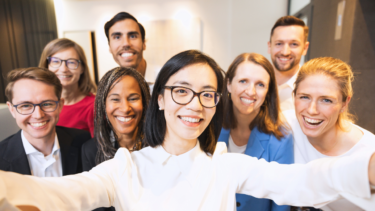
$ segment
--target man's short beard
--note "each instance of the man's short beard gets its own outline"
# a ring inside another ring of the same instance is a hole
[[[295,64],[296,60],[293,60],[293,62],[291,62],[288,68],[284,68],[282,69],[276,61],[276,59],[274,59],[273,62],[274,65],[277,70],[281,72],[286,72],[294,68],[295,66]]]

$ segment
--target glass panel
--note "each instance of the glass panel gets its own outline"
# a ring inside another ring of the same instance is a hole
[[[291,0],[290,3],[289,8],[290,6],[290,14],[288,15],[293,15],[297,12],[303,8],[311,2],[311,0]]]
[[[308,17],[305,15],[300,17],[299,18],[304,21],[305,25],[309,26],[308,25]],[[301,56],[300,65],[301,67],[305,62],[305,56]]]

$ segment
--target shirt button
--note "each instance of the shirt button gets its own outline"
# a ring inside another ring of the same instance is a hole
[[[236,206],[239,207],[241,206],[241,203],[240,202],[236,202]]]

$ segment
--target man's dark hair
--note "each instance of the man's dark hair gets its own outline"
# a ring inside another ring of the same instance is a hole
[[[109,30],[116,22],[121,21],[127,19],[131,19],[135,21],[138,24],[142,39],[143,43],[145,40],[145,30],[143,26],[139,23],[135,17],[130,14],[126,12],[121,12],[117,14],[116,14],[112,19],[107,22],[106,23],[104,27],[106,36],[108,41],[109,41]]]
[[[304,21],[294,16],[284,16],[280,18],[276,21],[276,22],[272,28],[271,33],[270,40],[271,42],[271,38],[275,29],[276,28],[280,26],[288,26],[297,25],[303,27],[304,30],[305,42],[307,41],[309,31],[308,27],[304,22]]]
[[[166,121],[163,110],[159,110],[158,99],[159,95],[164,95],[165,86],[170,77],[185,67],[195,64],[206,64],[210,66],[215,73],[218,87],[217,88],[217,92],[221,93],[224,85],[224,72],[213,59],[199,51],[195,50],[187,50],[176,55],[167,61],[161,69],[157,77],[153,90],[150,103],[146,113],[145,130],[145,141],[150,147],[155,147],[163,144],[167,128]],[[198,138],[200,145],[200,147],[203,151],[212,155],[215,150],[216,144],[221,131],[223,116],[223,104],[221,100],[216,106],[216,111],[211,121],[207,127]]]

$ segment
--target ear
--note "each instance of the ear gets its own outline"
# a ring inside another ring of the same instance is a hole
[[[15,107],[13,107],[13,105],[8,101],[7,100],[7,105],[10,112],[15,119],[16,117],[16,112],[17,112]]]
[[[62,97],[59,102],[58,107],[57,109],[59,114],[61,113],[64,103],[64,101],[65,101]]]
[[[267,50],[268,54],[271,54],[271,42],[269,40],[267,44],[268,44],[268,52]]]
[[[146,41],[148,40],[145,39],[142,46],[143,46],[143,50],[146,50]]]
[[[228,78],[227,83],[227,89],[230,94],[231,92],[231,84]]]
[[[160,110],[164,110],[165,106],[164,98],[163,95],[159,94],[158,98],[158,102],[159,108]]]
[[[309,47],[309,43],[308,40],[305,44],[303,52],[303,55],[306,55],[307,52]]]
[[[347,99],[345,103],[343,105],[340,111],[340,113],[344,111],[348,108],[349,103],[351,99],[351,97],[347,97]]]

